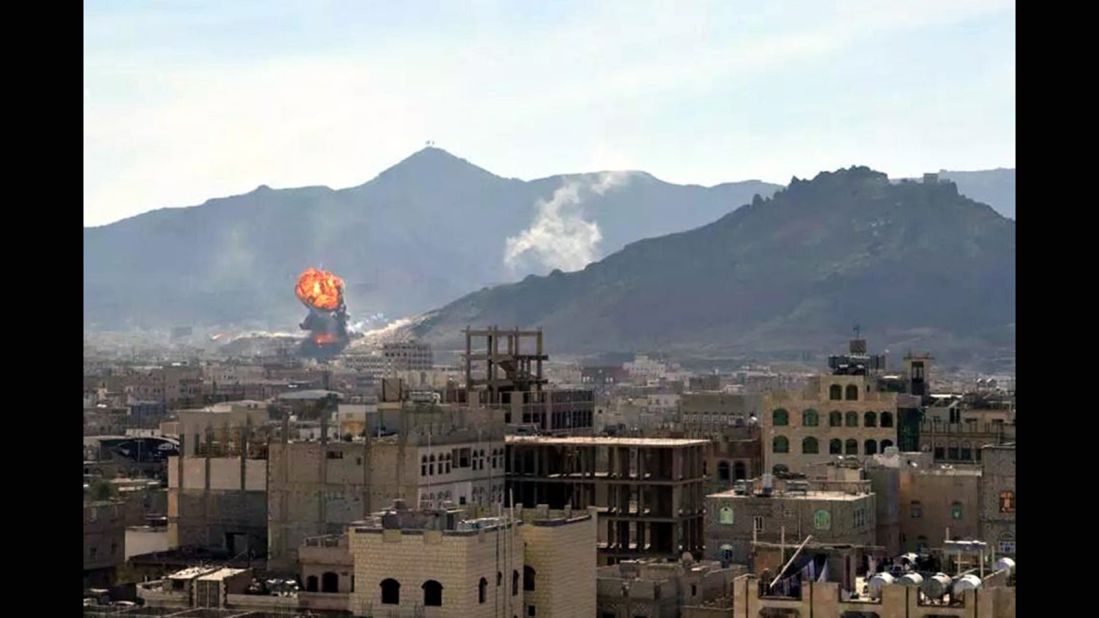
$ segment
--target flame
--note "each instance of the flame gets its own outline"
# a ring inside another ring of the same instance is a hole
[[[329,345],[335,343],[337,339],[336,335],[332,333],[323,332],[314,334],[313,339],[314,343],[319,346]]]
[[[340,307],[343,285],[343,280],[339,277],[330,272],[313,268],[309,268],[299,276],[295,289],[296,296],[304,303],[315,308],[325,310],[336,310]]]

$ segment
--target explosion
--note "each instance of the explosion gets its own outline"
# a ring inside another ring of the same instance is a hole
[[[307,355],[322,358],[334,355],[341,351],[349,341],[347,329],[347,315],[343,297],[344,282],[341,278],[330,272],[313,268],[309,268],[299,276],[295,289],[295,293],[299,300],[309,309],[309,313],[300,326],[304,330],[310,331],[310,337],[302,343],[302,352]]]

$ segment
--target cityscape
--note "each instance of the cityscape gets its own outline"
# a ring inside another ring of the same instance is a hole
[[[1014,4],[997,2],[846,4],[780,3],[765,8],[564,2],[558,7],[447,6],[303,5],[86,6],[83,424],[83,616],[143,618],[1015,618],[1016,496]],[[368,182],[339,166],[358,156],[381,171]],[[436,132],[458,151],[475,153],[498,173],[436,145]],[[960,110],[983,118],[962,128],[941,119]],[[906,69],[925,97],[892,80]],[[545,175],[547,163],[591,172]],[[820,91],[798,98],[798,79]]]

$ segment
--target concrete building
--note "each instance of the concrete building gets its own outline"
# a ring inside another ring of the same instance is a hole
[[[649,559],[625,560],[614,565],[600,567],[597,572],[598,584],[598,618],[633,618],[640,616],[651,618],[680,618],[683,606],[708,603],[728,595],[733,578],[744,573],[743,566],[725,566],[715,561],[696,561],[687,555],[679,560],[671,562]]]
[[[979,517],[979,538],[993,545],[998,554],[1015,557],[1015,445],[986,446],[982,448]]]
[[[1004,444],[1015,441],[1015,406],[1012,398],[995,394],[966,393],[961,395],[949,394],[932,394],[920,425],[920,450],[932,453],[936,462],[971,464],[979,464],[983,446]]]
[[[902,513],[901,502],[901,474],[907,470],[933,468],[931,453],[915,452],[902,453],[894,447],[884,453],[873,456],[865,461],[864,471],[871,484],[871,489],[876,496],[877,543],[883,546],[889,554],[895,556],[901,554],[904,550],[902,539],[902,517],[909,516],[908,510]]]
[[[509,496],[524,504],[547,504],[552,508],[600,508],[600,563],[612,564],[622,559],[645,557],[677,558],[685,552],[702,555],[703,459],[709,441],[686,439],[586,437],[510,436],[506,436]]]
[[[117,569],[126,560],[125,535],[126,526],[121,504],[113,501],[84,502],[83,513],[83,570],[84,588],[97,587],[108,587],[114,583]]]
[[[774,391],[763,394],[761,425],[763,429],[764,467],[770,471],[804,472],[811,465],[825,462],[837,455],[871,456],[897,444],[898,407],[915,405],[915,397],[888,389],[879,381],[878,368],[885,363],[881,356],[866,356],[864,340],[851,341],[851,354],[831,358],[833,373],[812,377],[801,391]]]
[[[386,362],[386,372],[417,371],[430,371],[434,364],[433,353],[430,344],[416,341],[405,341],[403,342],[388,342],[383,344],[382,355]]]
[[[685,432],[711,432],[730,427],[743,427],[757,423],[760,417],[763,404],[763,396],[756,394],[733,394],[717,392],[695,392],[683,394],[680,399],[680,421]]]
[[[596,613],[597,593],[596,573],[597,557],[597,518],[594,510],[575,511],[570,508],[554,510],[542,505],[532,509],[517,505],[512,514],[522,522],[520,531],[524,544],[523,591],[526,610],[518,616],[556,617],[591,616]]]
[[[963,539],[970,540],[981,538],[980,522],[980,493],[981,469],[973,467],[957,467],[947,464],[935,464],[930,467],[901,467],[899,475],[899,498],[901,542],[902,550],[919,552],[942,547],[945,540]]]
[[[742,488],[706,496],[706,558],[728,564],[747,564],[755,572],[755,542],[782,543],[795,547],[810,534],[817,543],[844,543],[863,546],[875,546],[876,520],[875,496],[869,491],[870,481],[822,481],[816,482],[775,480],[770,488],[766,479],[746,482]]]

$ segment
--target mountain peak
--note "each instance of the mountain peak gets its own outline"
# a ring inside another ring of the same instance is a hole
[[[417,151],[379,174],[376,180],[419,179],[427,178],[444,179],[455,179],[463,177],[481,177],[498,178],[494,174],[475,165],[465,159],[454,155],[443,149],[432,146],[427,146]]]

